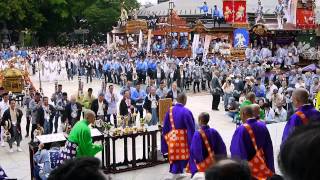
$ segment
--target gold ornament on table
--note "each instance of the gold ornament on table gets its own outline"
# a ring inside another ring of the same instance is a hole
[[[128,121],[129,117],[127,116],[123,116],[119,115],[118,117],[117,115],[117,121],[120,127],[125,127],[128,123]]]
[[[111,129],[113,126],[109,121],[109,123],[105,122],[103,122],[102,126],[103,126],[105,133],[105,134],[109,135],[109,133]]]
[[[134,126],[135,127],[132,127],[133,134],[136,134],[138,131],[138,127]]]
[[[136,123],[136,119],[137,115],[135,112],[135,110],[133,114],[131,114],[130,118],[131,122],[130,120],[130,126],[131,126]]]
[[[95,121],[95,125],[94,126],[101,132],[105,134],[109,135],[109,132],[113,125],[109,122],[102,121],[104,120],[100,118]]]
[[[144,127],[145,123],[145,119],[144,118],[140,118],[140,127]]]
[[[118,136],[122,135],[122,129],[120,128],[115,128],[113,131],[112,135],[114,136]]]
[[[146,123],[149,124],[149,122],[150,122],[152,118],[152,114],[149,112],[147,112],[145,116],[145,118],[144,118]]]
[[[127,135],[133,134],[133,129],[127,126],[127,127],[124,128],[123,132],[126,136]]]

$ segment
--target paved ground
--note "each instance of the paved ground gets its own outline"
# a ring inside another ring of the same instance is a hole
[[[211,96],[205,93],[197,94],[191,93],[188,98],[187,107],[191,109],[195,118],[203,111],[209,112],[211,117],[210,126],[216,128],[220,133],[226,144],[229,153],[230,142],[235,129],[235,126],[223,111],[211,111]],[[10,154],[8,151],[8,145],[5,147],[0,147],[0,163],[10,177],[14,177],[19,179],[28,180],[30,179],[29,157],[27,143],[31,140],[29,138],[23,139],[22,144],[23,152],[15,152]],[[151,179],[156,180],[170,179],[170,175],[168,171],[169,164],[165,164],[149,168],[120,174],[110,175],[113,179],[120,180],[124,179],[129,180]],[[276,161],[282,134],[284,123],[268,125],[273,142],[274,147],[275,161],[276,168],[278,172],[278,167]],[[77,78],[73,81],[62,81],[58,83],[63,84],[63,90],[70,94],[77,93],[78,82]],[[42,82],[42,86],[46,95],[49,96],[54,92],[54,83],[50,82]],[[101,86],[101,82],[95,79],[93,83],[84,85],[84,89],[91,87],[94,89],[94,93],[97,94]],[[22,125],[23,129],[23,138],[25,134],[25,118],[24,116]],[[37,77],[33,77],[33,81],[36,87],[38,87]],[[118,142],[117,148],[121,151],[123,147]],[[137,149],[138,153],[140,148],[138,145]],[[123,154],[119,154],[120,159]],[[220,109],[224,109],[221,106]],[[97,157],[100,157],[98,153]]]

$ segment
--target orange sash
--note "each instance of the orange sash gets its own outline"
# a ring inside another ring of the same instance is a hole
[[[206,169],[212,165],[215,161],[214,157],[214,153],[211,149],[209,142],[205,133],[201,128],[199,131],[201,135],[203,141],[207,149],[208,153],[208,157],[204,160],[201,162],[195,165],[197,166],[198,172],[205,172]]]
[[[187,130],[183,129],[176,129],[174,124],[173,115],[172,110],[173,112],[173,107],[170,108],[169,117],[171,125],[171,131],[164,136],[166,142],[168,146],[168,156],[169,162],[171,165],[173,161],[180,160],[188,160],[189,158],[189,151],[187,137]]]
[[[244,124],[244,126],[248,132],[252,141],[254,147],[256,152],[255,156],[249,161],[249,168],[250,166],[252,176],[258,180],[265,180],[273,175],[273,172],[267,167],[264,156],[264,153],[262,149],[258,149],[256,142],[255,136],[249,124]]]
[[[295,114],[300,118],[304,126],[305,125],[308,123],[308,120],[304,113],[301,111],[297,111]]]

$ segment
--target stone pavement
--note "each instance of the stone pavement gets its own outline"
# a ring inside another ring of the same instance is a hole
[[[228,155],[232,136],[236,128],[235,124],[232,123],[230,118],[228,118],[223,110],[222,104],[220,104],[221,111],[211,111],[211,95],[204,93],[197,94],[189,93],[188,98],[187,107],[192,110],[195,119],[197,122],[197,116],[202,112],[209,112],[211,117],[210,126],[216,128],[220,133],[227,147]],[[23,152],[8,153],[8,144],[4,147],[0,147],[0,164],[9,176],[23,180],[30,180],[29,153],[27,144],[30,140],[30,138],[24,138],[25,132],[25,117],[23,117],[22,129],[23,137],[22,146]],[[148,179],[159,180],[170,179],[170,175],[168,172],[169,166],[168,164],[164,164],[153,167],[124,173],[110,175],[111,178],[117,180],[135,180]],[[278,173],[277,157],[281,140],[284,123],[270,124],[268,127],[273,141],[275,160],[275,166]],[[72,81],[60,81],[59,83],[63,84],[63,91],[68,92],[68,96],[77,93],[78,85],[78,79],[76,78]],[[42,82],[42,86],[44,90],[44,95],[51,97],[51,95],[54,91],[54,82]],[[101,87],[101,81],[95,80],[90,84],[84,83],[84,92],[90,87],[94,88],[94,93],[96,96]],[[38,77],[32,77],[35,87],[39,87]],[[116,149],[121,151],[123,149],[122,145],[119,142]],[[139,152],[140,147],[137,145],[137,152]],[[119,92],[119,86],[115,89]],[[101,157],[99,153],[96,157]],[[159,148],[160,150],[160,143],[158,143]],[[121,154],[118,155],[121,159]],[[117,157],[117,160],[122,160]]]

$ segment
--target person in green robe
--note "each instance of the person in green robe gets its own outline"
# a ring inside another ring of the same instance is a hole
[[[102,151],[102,145],[98,145],[93,143],[91,136],[91,132],[89,126],[89,124],[94,124],[95,120],[95,114],[94,112],[90,110],[86,110],[84,115],[84,119],[76,123],[72,129],[70,133],[64,149],[62,150],[61,155],[59,160],[60,164],[65,160],[70,159],[72,159],[78,157],[94,157],[98,152]]]
[[[245,106],[248,106],[256,103],[256,97],[254,93],[253,92],[249,92],[246,96],[246,100],[241,104],[240,105],[240,109]],[[265,118],[265,114],[264,110],[260,108],[260,111],[259,116],[260,120],[264,120]],[[239,114],[238,112],[238,116],[239,118]]]

